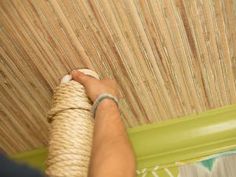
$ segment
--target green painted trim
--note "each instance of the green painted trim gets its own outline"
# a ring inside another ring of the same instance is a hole
[[[177,163],[181,164],[182,162],[191,161],[191,159],[201,158],[202,157],[236,148],[236,105],[233,105],[222,108],[202,113],[197,115],[187,116],[183,118],[168,121],[134,128],[129,130],[129,134],[137,157],[138,165],[138,169],[147,168],[151,168],[156,165],[162,166],[163,165],[169,165]]]
[[[47,149],[45,148],[42,148],[38,149],[21,153],[17,154],[12,156],[11,158],[19,162],[22,162],[28,164],[33,167],[43,170],[45,169],[45,162],[47,155]]]
[[[186,117],[148,125],[139,126],[134,128],[128,129],[128,133],[131,141],[132,142],[137,159],[137,166],[139,170],[145,168],[150,169],[157,165],[161,167],[165,165],[169,167],[188,162],[192,162],[193,160],[200,159],[207,156],[218,153],[231,150],[236,148],[236,105],[231,105],[225,107],[209,111],[195,115],[186,116]],[[46,152],[45,148],[40,150],[22,154],[17,156],[17,160],[24,161],[37,167],[43,169],[44,161],[46,157]]]

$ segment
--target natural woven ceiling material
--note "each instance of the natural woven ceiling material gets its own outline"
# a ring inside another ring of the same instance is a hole
[[[48,126],[46,114],[50,107],[52,91],[59,83],[59,79],[74,68],[88,67],[96,71],[102,77],[108,77],[115,78],[120,86],[123,97],[120,102],[121,112],[127,127],[131,127],[142,124],[160,121],[200,112],[230,104],[236,103],[235,69],[236,65],[236,2],[232,0],[127,0],[32,0],[0,0],[0,147],[9,154],[33,149],[47,144]]]

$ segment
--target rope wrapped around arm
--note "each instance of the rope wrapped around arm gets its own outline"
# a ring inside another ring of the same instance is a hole
[[[92,113],[91,114],[92,103],[86,94],[83,85],[75,81],[71,80],[70,76],[68,75],[63,78],[61,84],[54,90],[54,94],[52,100],[52,107],[48,115],[48,119],[51,124],[50,134],[49,141],[48,156],[46,164],[46,174],[51,177],[87,177],[91,151],[93,134],[94,120]],[[94,72],[90,70],[86,69],[82,69],[81,72],[99,79],[98,75]]]

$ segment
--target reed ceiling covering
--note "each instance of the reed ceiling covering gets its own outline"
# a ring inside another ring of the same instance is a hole
[[[115,78],[119,84],[123,97],[120,102],[121,113],[125,123],[128,127],[180,117],[186,115],[197,113],[231,104],[236,103],[235,69],[236,65],[236,2],[232,0],[126,0],[0,0],[0,148],[9,153],[15,153],[47,145],[48,131],[49,126],[46,118],[46,114],[50,107],[50,102],[52,91],[59,83],[60,78],[73,69],[87,67],[96,71],[102,77]]]

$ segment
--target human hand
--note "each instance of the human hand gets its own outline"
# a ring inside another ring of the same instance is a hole
[[[108,93],[118,98],[119,98],[118,86],[115,80],[107,78],[100,80],[97,79],[87,75],[77,70],[73,70],[71,73],[72,77],[72,79],[82,84],[85,88],[87,94],[93,103],[99,95],[103,93]]]

